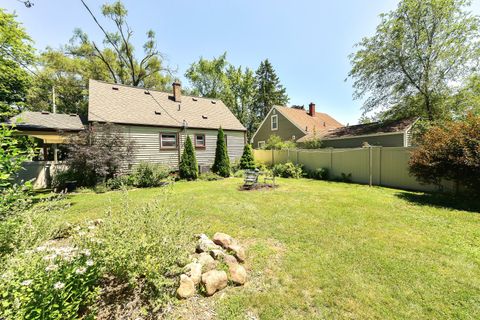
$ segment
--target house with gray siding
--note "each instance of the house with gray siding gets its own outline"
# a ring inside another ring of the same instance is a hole
[[[246,140],[246,129],[221,100],[182,95],[180,82],[173,83],[173,93],[169,93],[129,86],[90,80],[89,87],[88,121],[92,127],[99,123],[113,123],[122,128],[125,138],[134,141],[135,147],[134,157],[127,162],[132,166],[141,162],[161,163],[178,169],[180,158],[187,135],[191,137],[196,153],[197,160],[202,171],[206,171],[213,164],[219,126],[224,130],[228,154],[232,162],[241,157]]]

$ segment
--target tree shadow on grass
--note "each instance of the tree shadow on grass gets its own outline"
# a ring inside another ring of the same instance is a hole
[[[399,198],[418,205],[427,206],[457,210],[467,211],[476,213],[480,213],[480,199],[474,196],[469,197],[463,196],[458,196],[446,194],[438,193],[415,193],[404,191],[406,192],[399,192],[394,195]]]

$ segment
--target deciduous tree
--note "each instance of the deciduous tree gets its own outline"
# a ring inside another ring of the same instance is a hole
[[[408,116],[423,116],[431,121],[450,117],[452,112],[444,102],[446,97],[450,96],[458,89],[456,84],[461,83],[469,74],[478,61],[478,18],[468,11],[469,0],[401,0],[397,9],[381,16],[381,21],[374,36],[365,38],[358,44],[359,50],[350,56],[352,67],[349,76],[354,80],[355,98],[365,98],[363,109],[364,113],[379,112],[388,118],[396,118]]]
[[[34,55],[33,42],[22,26],[16,20],[16,15],[7,13],[4,9],[0,9],[0,121],[3,121],[19,112],[20,108],[24,107],[26,93],[31,81],[31,77],[28,71],[34,61]]]
[[[443,180],[448,180],[453,181],[458,185],[462,184],[474,191],[480,192],[480,116],[469,115],[464,121],[449,122],[442,126],[435,126],[431,128],[423,135],[423,139],[419,145],[413,152],[410,159],[410,172],[422,182],[438,184]]]

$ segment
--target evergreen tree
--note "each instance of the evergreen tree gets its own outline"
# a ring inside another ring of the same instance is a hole
[[[247,169],[251,170],[255,169],[255,162],[252,148],[250,144],[246,144],[241,158],[240,161],[240,168],[243,169]]]
[[[255,101],[256,114],[259,120],[264,119],[271,108],[275,105],[285,105],[289,102],[289,98],[284,87],[280,84],[280,80],[276,74],[274,69],[270,62],[267,60],[262,61],[256,72],[255,83],[256,94]]]
[[[220,127],[218,131],[217,140],[217,144],[215,154],[215,158],[214,163],[212,169],[213,172],[221,176],[226,177],[230,176],[230,163],[226,146],[224,133],[222,128]]]
[[[180,178],[190,180],[196,180],[198,177],[198,167],[196,158],[192,142],[190,136],[187,137],[185,144],[184,149],[179,167]]]

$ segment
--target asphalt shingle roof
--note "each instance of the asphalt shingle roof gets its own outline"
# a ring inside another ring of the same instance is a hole
[[[305,109],[300,109],[287,107],[275,106],[276,109],[280,112],[298,127],[306,133],[306,135],[298,140],[299,141],[307,139],[316,135],[320,137],[327,133],[330,130],[338,128],[343,126],[343,125],[326,113],[316,112],[313,117],[308,114]]]
[[[14,124],[18,129],[41,130],[64,130],[79,131],[84,129],[84,125],[79,115],[62,114],[46,112],[39,112],[25,111],[18,115],[11,118],[7,123]]]
[[[343,127],[334,130],[323,136],[323,138],[328,139],[332,139],[340,137],[351,137],[365,135],[376,134],[389,133],[402,132],[404,131],[414,124],[417,118],[408,118],[406,119],[394,120],[392,121],[376,122]]]
[[[183,127],[183,121],[187,121],[187,126],[193,128],[219,129],[220,125],[223,129],[245,131],[246,129],[221,100],[187,96],[182,96],[181,102],[175,102],[171,93],[162,92],[135,87],[102,82],[90,79],[89,86],[89,104],[88,121],[93,122],[107,122],[127,124],[146,125],[169,127]]]

